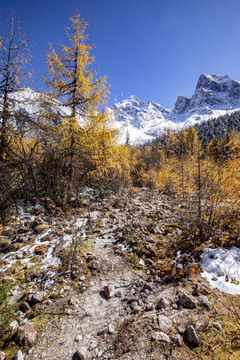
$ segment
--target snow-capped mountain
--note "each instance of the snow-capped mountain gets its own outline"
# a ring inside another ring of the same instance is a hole
[[[195,91],[191,98],[179,96],[173,108],[167,109],[152,101],[144,102],[137,97],[133,95],[127,99],[115,104],[112,108],[107,110],[114,116],[114,127],[120,128],[121,136],[121,142],[125,143],[127,136],[130,144],[140,144],[153,139],[169,128],[173,130],[177,130],[229,113],[240,110],[240,82],[232,79],[225,75],[210,75],[202,74],[197,83]],[[29,88],[25,88],[12,95],[14,102],[14,110],[38,122],[39,110],[38,105],[40,96],[44,100],[44,95]],[[69,109],[60,102],[55,100],[51,105],[51,110],[61,116],[67,116],[70,114]],[[79,117],[80,122],[85,120]]]
[[[202,74],[197,83],[195,91],[191,98],[179,96],[173,108],[171,109],[166,109],[160,105],[152,101],[144,102],[135,96],[131,96],[127,99],[115,104],[113,108],[116,114],[115,116],[117,123],[121,124],[126,123],[123,133],[123,140],[128,135],[131,144],[138,144],[150,140],[159,135],[167,129],[178,130],[194,124],[214,118],[236,110],[240,108],[240,82],[232,79],[226,75],[210,75]]]

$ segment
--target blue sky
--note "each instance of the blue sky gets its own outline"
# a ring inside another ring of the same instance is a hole
[[[46,54],[50,41],[55,48],[60,43],[66,43],[64,27],[69,25],[69,17],[75,9],[79,10],[83,18],[89,22],[88,33],[90,43],[95,43],[96,47],[93,52],[96,57],[95,65],[99,69],[98,76],[107,75],[111,90],[110,104],[128,97],[133,94],[145,101],[152,100],[168,108],[173,106],[178,95],[191,96],[201,73],[216,74],[226,74],[235,79],[240,81],[240,0],[57,0],[0,0],[0,15],[4,14],[6,10],[15,9],[17,17],[20,21],[24,32],[29,36],[34,38],[35,42],[31,49],[33,54],[32,66],[34,70],[34,80],[33,87],[43,90],[44,86],[39,79],[46,70]]]

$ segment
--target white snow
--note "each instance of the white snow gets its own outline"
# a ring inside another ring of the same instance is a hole
[[[213,249],[209,248],[204,249],[203,253],[201,256],[202,260],[200,265],[202,270],[201,276],[206,279],[213,288],[216,288],[223,292],[230,294],[236,295],[240,295],[240,249],[234,246],[228,249],[220,248]]]
[[[188,104],[179,111],[179,107],[175,107],[168,109],[152,101],[144,102],[134,95],[130,96],[129,98],[115,104],[112,109],[108,108],[106,110],[112,120],[112,128],[118,129],[120,133],[119,140],[120,143],[126,143],[127,136],[131,145],[135,145],[147,142],[152,140],[163,133],[168,129],[176,131],[196,124],[240,109],[240,96],[237,95],[240,93],[240,82],[232,79],[225,75],[212,75],[202,74],[199,79],[195,92],[191,98],[179,97]],[[20,110],[29,115],[30,118],[37,120],[38,109],[36,104],[39,97],[46,96],[39,93],[28,88],[24,88],[11,96],[18,101],[15,104],[15,110]],[[69,108],[65,106],[56,100],[52,108],[65,117],[70,114]],[[84,124],[84,119],[79,116],[78,119],[79,123]]]

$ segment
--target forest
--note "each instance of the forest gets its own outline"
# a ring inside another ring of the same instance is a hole
[[[82,201],[81,190],[87,186],[93,188],[97,196],[121,192],[124,188],[139,187],[146,187],[168,193],[185,208],[184,214],[189,224],[188,213],[195,220],[200,238],[211,236],[214,222],[228,219],[230,214],[237,213],[239,208],[239,150],[240,142],[238,112],[174,133],[169,130],[151,143],[139,146],[120,144],[118,140],[119,130],[114,129],[112,122],[112,115],[105,111],[110,88],[105,77],[97,79],[93,64],[96,58],[91,54],[93,46],[87,44],[86,21],[80,19],[79,13],[70,18],[71,27],[66,30],[66,45],[62,44],[58,53],[51,45],[47,57],[48,72],[42,78],[48,90],[33,99],[35,110],[34,119],[28,117],[23,111],[14,109],[23,101],[15,95],[29,82],[31,74],[28,70],[30,58],[29,45],[18,24],[13,16],[9,32],[1,41],[0,65],[1,69],[0,90],[2,99],[1,112],[0,155],[1,178],[0,189],[0,215],[3,222],[11,213],[16,212],[20,202],[35,204],[40,201],[46,202],[50,212],[57,208],[77,207]],[[56,110],[56,105],[61,101],[66,110],[63,116]]]
[[[151,142],[136,146],[130,145],[128,135],[124,144],[120,140],[121,129],[115,129],[113,119],[114,113],[106,110],[110,87],[107,83],[107,77],[97,77],[92,45],[88,45],[87,22],[75,11],[66,30],[66,44],[61,44],[57,51],[52,44],[47,55],[47,72],[41,76],[46,89],[43,93],[35,92],[35,97],[21,95],[30,83],[31,78],[29,42],[13,15],[10,22],[9,31],[1,37],[0,52],[0,235],[1,268],[0,280],[0,359],[23,359],[56,358],[55,351],[59,351],[58,359],[87,359],[87,353],[94,359],[215,359],[238,358],[240,341],[239,300],[235,295],[239,294],[238,267],[232,277],[231,270],[239,261],[231,263],[228,272],[218,273],[213,280],[223,279],[223,284],[235,287],[236,293],[226,296],[215,288],[211,290],[200,275],[204,254],[212,261],[218,260],[221,249],[240,248],[239,226],[240,194],[240,115],[239,111],[175,132],[167,130]],[[26,103],[34,109],[30,116],[23,108]]]

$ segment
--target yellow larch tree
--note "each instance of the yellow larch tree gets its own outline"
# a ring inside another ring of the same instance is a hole
[[[113,152],[113,148],[116,144],[116,140],[117,131],[109,126],[110,119],[108,115],[104,110],[109,89],[106,82],[106,76],[96,80],[96,71],[92,68],[95,58],[90,53],[94,46],[86,43],[88,38],[85,32],[88,25],[85,20],[81,20],[78,11],[70,19],[71,23],[71,27],[66,29],[66,33],[68,41],[68,46],[61,44],[59,54],[52,46],[47,57],[48,71],[44,80],[47,86],[57,99],[62,101],[66,109],[66,116],[62,118],[57,130],[61,133],[61,141],[58,145],[60,153],[66,160],[68,166],[69,190],[71,191],[74,181],[78,178],[87,174],[105,174],[109,171],[118,167],[116,160],[118,151]]]

